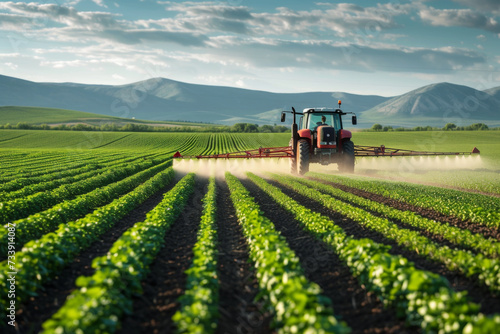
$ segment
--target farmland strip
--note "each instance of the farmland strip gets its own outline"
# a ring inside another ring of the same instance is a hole
[[[92,265],[96,270],[95,274],[90,277],[79,277],[76,284],[81,288],[72,293],[65,303],[54,316],[43,324],[44,333],[51,333],[57,329],[72,333],[81,328],[86,332],[114,332],[120,324],[119,319],[123,313],[131,312],[132,307],[131,294],[142,292],[140,281],[145,277],[151,263],[161,247],[166,232],[179,216],[193,190],[194,180],[194,174],[188,174],[170,191],[166,194],[162,202],[154,209],[148,213],[145,221],[136,224],[126,232],[114,243],[107,256],[94,259]]]
[[[26,242],[40,238],[44,234],[54,231],[59,225],[81,217],[93,210],[108,203],[122,195],[130,191],[154,175],[172,165],[172,161],[170,160],[152,167],[119,181],[79,196],[73,200],[63,202],[49,209],[31,216],[13,222],[16,227],[16,247],[21,248]],[[3,228],[0,232],[0,254],[7,254],[8,244],[8,230]],[[4,259],[4,255],[0,255],[0,259]]]
[[[183,333],[212,333],[216,330],[218,315],[218,295],[219,289],[217,267],[217,232],[215,219],[216,217],[216,192],[215,177],[209,179],[208,192],[203,199],[203,214],[201,218],[200,228],[198,232],[197,241],[193,249],[194,257],[190,268],[184,272],[188,275],[185,293],[178,299],[182,307],[174,315],[173,319],[177,327],[178,332]]]
[[[324,292],[325,296],[331,299],[336,311],[355,333],[414,333],[418,331],[414,328],[406,328],[404,320],[397,319],[393,311],[389,309],[385,309],[383,304],[373,293],[366,290],[350,272],[348,267],[343,263],[330,247],[302,229],[301,223],[293,215],[282,208],[266,193],[253,183],[249,181],[241,181],[256,200],[265,216],[272,220],[276,228],[286,239],[291,248],[296,252],[305,271],[306,277],[320,286]]]
[[[422,257],[415,252],[398,245],[396,241],[389,239],[381,233],[363,226],[359,223],[337,212],[331,210],[309,197],[304,196],[281,184],[275,181],[268,180],[268,182],[280,189],[283,193],[297,201],[300,205],[304,206],[327,217],[344,230],[345,234],[353,238],[358,239],[368,238],[375,242],[389,246],[388,253],[397,256],[399,255],[414,263],[416,268],[432,272],[440,275],[448,279],[452,288],[456,291],[465,291],[473,302],[480,304],[481,308],[480,311],[486,314],[500,313],[500,296],[495,295],[493,292],[473,278],[468,278],[456,272],[450,271],[444,264]]]
[[[341,183],[350,186],[360,188],[412,204],[414,205],[433,209],[447,215],[452,215],[463,220],[467,220],[487,226],[496,228],[500,227],[500,198],[450,189],[414,184],[376,180],[363,180],[350,177],[340,176],[328,176],[323,174],[311,173],[312,176]]]
[[[260,334],[271,333],[269,326],[272,317],[263,304],[255,301],[259,289],[258,282],[249,259],[249,252],[248,245],[237,219],[234,207],[230,198],[229,188],[225,182],[218,182],[217,197],[218,208],[217,213],[217,225],[219,241],[218,257],[218,269],[220,281],[219,304],[220,319],[216,333],[222,334],[233,333],[245,333]]]
[[[250,256],[255,265],[260,288],[266,299],[272,306],[275,312],[274,325],[280,333],[318,331],[344,333],[351,331],[343,322],[339,322],[333,315],[330,300],[320,294],[321,290],[318,285],[307,280],[303,275],[303,271],[295,254],[288,246],[284,238],[277,233],[271,221],[260,214],[259,208],[238,179],[227,172],[226,181],[231,192],[231,198],[244,233],[249,242],[250,250]]]
[[[52,276],[63,268],[67,263],[71,262],[80,251],[88,247],[119,220],[150,196],[170,182],[174,176],[173,168],[171,167],[165,171],[158,174],[127,194],[107,205],[96,210],[82,219],[60,226],[55,232],[46,234],[40,239],[28,242],[21,251],[15,253],[17,274],[16,279],[16,302],[23,302],[45,283]],[[5,311],[8,300],[5,295],[8,293],[6,276],[9,271],[7,261],[3,261],[0,265],[0,308]]]
[[[95,271],[91,264],[93,259],[107,254],[115,241],[128,229],[136,223],[144,221],[147,213],[153,209],[162,201],[164,194],[172,189],[175,184],[174,180],[158,191],[137,207],[128,213],[121,219],[110,229],[89,245],[86,249],[81,252],[59,272],[44,285],[43,289],[37,290],[37,296],[30,297],[25,304],[20,306],[23,312],[16,316],[16,322],[19,326],[19,333],[38,333],[41,329],[42,323],[49,319],[64,303],[67,297],[78,287],[74,284],[78,277],[83,275],[88,276],[93,275]]]
[[[489,256],[496,257],[500,257],[500,243],[493,240],[489,240],[478,234],[474,234],[467,230],[460,229],[446,224],[441,224],[435,221],[424,218],[410,211],[402,211],[391,208],[383,204],[354,195],[350,193],[321,183],[299,178],[293,178],[281,175],[282,176],[274,176],[273,179],[278,180],[290,180],[295,182],[299,182],[311,188],[320,190],[322,193],[332,195],[340,200],[347,201],[364,209],[379,213],[384,217],[397,220],[421,230],[426,231],[432,234],[439,235],[453,244],[475,250]]]
[[[10,200],[21,197],[25,197],[41,191],[48,191],[64,184],[70,184],[96,175],[104,171],[109,168],[123,168],[123,166],[128,165],[134,161],[140,161],[144,159],[144,157],[136,157],[132,158],[128,157],[123,159],[115,160],[108,162],[104,161],[86,166],[82,168],[78,168],[74,169],[72,175],[64,176],[50,174],[46,174],[42,177],[37,177],[26,180],[27,179],[17,179],[13,181],[18,184],[26,183],[26,185],[20,189],[0,192],[0,200],[3,201]]]
[[[69,185],[63,185],[55,189],[48,192],[40,192],[29,196],[25,198],[21,198],[6,202],[0,203],[0,221],[3,225],[9,221],[26,217],[32,214],[48,208],[62,201],[72,199],[79,195],[122,179],[150,167],[156,163],[153,162],[145,162],[135,164],[116,170],[111,170],[86,180],[82,180]]]
[[[351,187],[322,178],[320,178],[315,175],[315,177],[309,179],[324,183],[347,192],[349,192],[360,197],[366,198],[376,202],[390,206],[403,211],[411,211],[422,216],[423,217],[450,225],[463,230],[468,230],[473,233],[480,234],[487,238],[491,238],[500,240],[500,229],[488,227],[483,225],[462,220],[458,218],[441,213],[431,209],[417,206],[396,200],[386,196]]]
[[[181,214],[173,223],[164,237],[164,245],[159,251],[149,268],[150,272],[146,275],[141,283],[143,293],[132,296],[132,311],[123,318],[121,328],[118,332],[122,334],[129,333],[133,334],[141,332],[154,333],[174,332],[175,325],[171,318],[179,308],[178,298],[184,294],[187,280],[187,276],[184,272],[189,268],[193,258],[193,251],[202,213],[202,198],[206,191],[206,183],[204,179],[198,178],[194,185],[194,190]]]
[[[395,240],[399,245],[413,251],[417,252],[420,256],[427,257],[445,264],[451,270],[458,271],[469,277],[474,276],[483,284],[487,286],[494,291],[500,291],[500,260],[487,258],[481,254],[472,254],[469,252],[438,245],[415,231],[400,228],[395,224],[386,219],[374,216],[370,213],[329,196],[319,193],[314,189],[305,187],[298,182],[288,179],[283,184],[290,187],[294,190],[319,202],[323,205],[348,217],[373,230],[380,232],[389,239]]]
[[[457,293],[452,290],[447,280],[435,274],[426,271],[415,269],[412,263],[400,256],[393,256],[388,253],[388,247],[374,242],[368,239],[361,239],[357,240],[347,236],[343,230],[327,218],[311,211],[300,205],[277,188],[271,185],[255,175],[248,172],[249,178],[273,198],[288,211],[292,212],[307,230],[330,245],[344,262],[348,265],[355,276],[389,306],[395,307],[399,315],[405,316],[409,324],[420,325],[424,331],[436,331],[454,328],[454,332],[475,330],[485,333],[493,332],[500,322],[500,314],[488,317],[478,313],[479,305],[469,302],[463,293]],[[448,315],[443,318],[443,312]]]

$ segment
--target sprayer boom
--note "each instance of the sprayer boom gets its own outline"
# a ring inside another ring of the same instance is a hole
[[[277,147],[263,148],[219,154],[207,155],[183,156],[178,152],[173,156],[174,158],[189,159],[211,159],[256,158],[294,158],[293,150],[291,146],[286,146],[284,147]],[[392,148],[387,148],[384,146],[368,146],[354,145],[354,156],[381,156],[385,157],[400,156],[431,156],[454,155],[467,155],[478,154],[481,152],[475,147],[472,152],[438,152],[416,151]]]
[[[408,150],[392,148],[387,148],[383,145],[378,147],[372,146],[365,146],[355,145],[355,156],[432,156],[455,155],[466,155],[479,154],[480,152],[476,147],[470,152],[439,152],[417,151]]]
[[[178,152],[173,156],[174,158],[193,159],[219,159],[224,158],[228,159],[239,158],[289,158],[293,157],[293,152],[291,147],[287,146],[285,147],[278,147],[262,148],[250,150],[240,151],[222,154],[206,155],[187,156],[183,156]]]

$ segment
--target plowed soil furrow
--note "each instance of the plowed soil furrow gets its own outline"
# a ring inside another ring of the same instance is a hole
[[[178,298],[184,293],[187,276],[184,272],[191,266],[193,255],[193,247],[197,240],[197,234],[202,213],[202,199],[206,192],[207,186],[207,179],[197,178],[194,192],[180,216],[167,231],[165,237],[165,243],[150,266],[150,272],[141,284],[143,289],[143,294],[133,297],[133,310],[131,314],[124,317],[120,333],[172,333],[175,329],[171,319],[179,307]]]
[[[252,265],[249,261],[249,249],[238,222],[227,185],[222,181],[217,182],[217,221],[219,250],[218,267],[220,284],[219,299],[219,310],[220,316],[217,333],[222,334],[245,333],[272,333],[269,327],[271,315],[263,309],[261,304],[254,302],[255,297],[258,292],[258,285]]]
[[[47,282],[43,290],[38,291],[38,296],[31,298],[29,302],[22,306],[16,319],[19,326],[19,332],[24,333],[38,333],[41,329],[42,323],[51,317],[64,303],[69,294],[76,288],[75,281],[80,275],[89,276],[93,274],[94,270],[91,266],[93,258],[105,255],[109,250],[113,244],[125,231],[136,223],[144,221],[147,213],[160,203],[163,198],[164,193],[169,191],[178,181],[181,177],[176,177],[170,184],[152,196],[137,208],[132,211],[117,223],[113,228],[103,235],[87,249],[80,253],[78,257],[51,280]]]
[[[383,305],[377,297],[363,288],[355,277],[351,275],[348,267],[344,265],[329,246],[318,240],[304,230],[300,223],[289,213],[278,205],[272,198],[250,181],[243,181],[244,186],[248,189],[265,214],[274,224],[276,228],[286,239],[289,245],[299,258],[307,278],[316,283],[322,288],[323,294],[332,300],[335,316],[344,321],[351,327],[354,333],[420,333],[419,328],[406,328],[404,320],[396,318],[393,310],[384,309]]]
[[[348,234],[355,238],[368,238],[378,243],[389,245],[391,246],[390,254],[398,254],[403,256],[414,263],[416,268],[430,271],[446,277],[450,281],[452,288],[456,291],[462,291],[467,290],[470,300],[481,305],[481,312],[487,314],[500,313],[500,295],[496,296],[485,287],[479,284],[477,280],[472,277],[468,278],[456,272],[453,272],[447,269],[444,264],[433,261],[427,258],[422,257],[415,252],[400,247],[396,242],[387,238],[383,235],[379,233],[362,226],[356,222],[326,208],[318,202],[303,196],[275,182],[269,181],[272,184],[281,189],[284,193],[292,198],[300,204],[312,210],[328,217],[344,230]]]
[[[336,188],[349,192],[355,195],[369,199],[395,208],[401,210],[407,210],[412,211],[426,218],[432,219],[441,222],[447,223],[452,226],[455,226],[462,229],[467,229],[475,233],[481,234],[488,238],[490,237],[495,239],[500,240],[500,230],[475,223],[462,220],[452,216],[448,216],[431,209],[420,207],[403,202],[395,200],[385,196],[369,192],[364,190],[346,186],[338,183],[330,182],[313,178],[307,178],[312,180],[331,185]]]

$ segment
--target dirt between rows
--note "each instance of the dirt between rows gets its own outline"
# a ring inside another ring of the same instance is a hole
[[[395,208],[404,211],[412,211],[424,217],[441,222],[447,223],[452,226],[455,226],[462,229],[466,229],[472,232],[481,234],[488,238],[492,238],[500,240],[500,230],[492,227],[488,227],[480,224],[462,220],[456,217],[445,215],[435,210],[416,206],[381,195],[373,193],[360,189],[346,186],[338,183],[307,177],[309,179],[331,185],[336,188],[349,192],[358,196],[366,198]]]
[[[229,189],[224,181],[217,181],[217,224],[219,249],[218,268],[220,281],[219,300],[219,308],[220,318],[216,334],[252,333],[273,333],[270,329],[271,315],[265,308],[262,302],[254,302],[255,298],[258,292],[258,284],[253,267],[249,259],[249,249],[236,216],[235,210],[231,202]]]
[[[500,295],[496,295],[487,288],[479,283],[475,277],[468,278],[461,274],[447,269],[444,264],[432,260],[422,256],[413,251],[404,248],[400,246],[394,241],[375,231],[371,230],[348,218],[344,217],[338,213],[328,209],[319,203],[311,199],[301,195],[273,181],[268,181],[273,185],[278,187],[287,195],[300,204],[331,219],[349,235],[357,239],[364,238],[368,238],[378,243],[389,245],[391,246],[390,254],[401,255],[414,263],[416,268],[433,272],[445,277],[450,283],[452,288],[456,291],[466,291],[470,300],[481,305],[480,311],[487,315],[500,312]]]
[[[265,216],[273,222],[277,230],[285,237],[288,244],[298,257],[307,278],[321,287],[323,294],[331,300],[336,318],[345,322],[352,329],[352,333],[420,333],[420,328],[406,327],[404,320],[396,318],[393,310],[384,309],[382,302],[372,293],[367,291],[350,272],[330,247],[314,237],[303,229],[300,223],[292,215],[282,208],[268,195],[249,180],[242,180],[245,187],[250,191],[251,195],[259,205]],[[331,217],[335,222],[346,219],[338,214]]]
[[[141,283],[144,294],[133,297],[133,309],[131,313],[123,318],[121,328],[117,333],[166,333],[173,332],[174,328],[171,319],[179,307],[177,300],[184,293],[186,282],[185,270],[191,265],[193,254],[192,250],[197,239],[197,233],[202,213],[202,199],[206,192],[207,180],[198,178],[196,182],[194,192],[188,201],[182,213],[165,234],[165,243],[149,267],[150,271],[145,279]]]
[[[185,271],[192,263],[194,245],[197,239],[197,233],[202,212],[202,199],[206,192],[207,180],[198,179],[195,192],[182,214],[167,232],[165,239],[165,244],[150,267],[150,272],[142,283],[143,294],[133,298],[133,312],[122,320],[122,329],[117,333],[172,333],[176,330],[175,325],[171,319],[180,306],[177,300],[185,292],[186,278]],[[269,327],[271,317],[262,304],[254,302],[258,289],[258,284],[248,257],[248,247],[237,220],[229,195],[229,190],[224,182],[217,182],[217,191],[218,268],[220,289],[219,294],[219,312],[220,316],[216,333],[224,334],[243,333],[272,333]]]
[[[109,250],[114,242],[129,228],[138,222],[144,221],[147,213],[160,203],[163,198],[164,193],[168,191],[181,179],[177,177],[168,185],[149,198],[137,208],[132,211],[123,218],[110,230],[104,234],[88,248],[80,253],[75,259],[53,278],[46,283],[44,287],[37,292],[38,296],[32,298],[19,308],[16,318],[19,333],[38,333],[41,329],[42,323],[49,319],[64,303],[66,299],[75,288],[76,290],[75,281],[79,276],[91,276],[95,271],[91,266],[93,258],[105,255]]]

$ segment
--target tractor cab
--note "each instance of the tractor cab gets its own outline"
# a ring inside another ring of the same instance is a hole
[[[303,114],[300,120],[299,125],[299,130],[304,129],[308,129],[316,133],[319,126],[330,126],[337,130],[342,129],[342,124],[341,117],[339,112],[331,111],[327,111],[323,109],[304,109]]]

